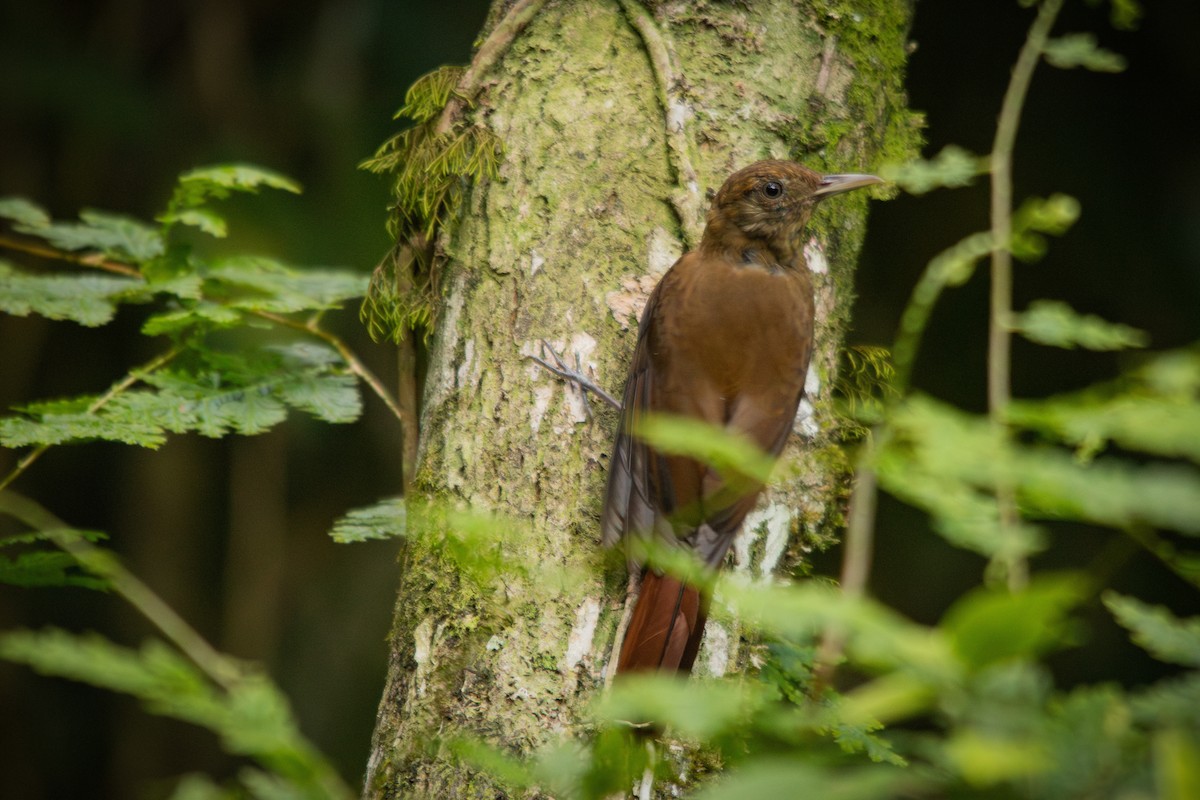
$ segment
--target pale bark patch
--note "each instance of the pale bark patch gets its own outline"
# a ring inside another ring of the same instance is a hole
[[[569,635],[567,648],[563,658],[561,668],[563,672],[569,672],[575,669],[586,655],[590,652],[594,636],[600,615],[600,602],[595,598],[589,597],[581,604],[577,610],[574,624]]]

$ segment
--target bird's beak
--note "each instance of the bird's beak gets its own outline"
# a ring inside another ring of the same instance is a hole
[[[881,178],[868,174],[832,174],[824,176],[817,188],[813,193],[813,197],[822,198],[852,190],[885,182]]]

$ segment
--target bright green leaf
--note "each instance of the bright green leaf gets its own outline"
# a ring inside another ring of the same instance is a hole
[[[0,201],[0,218],[8,219],[27,227],[43,227],[50,224],[51,218],[41,207],[21,197],[2,197]]]
[[[1149,343],[1146,332],[1121,324],[1107,322],[1096,316],[1078,314],[1066,304],[1055,301],[1039,300],[1031,303],[1026,312],[1014,315],[1013,328],[1035,343],[1071,349],[1081,347],[1092,350],[1114,350],[1145,347]]]
[[[187,208],[175,213],[165,214],[158,217],[159,221],[169,225],[177,223],[195,227],[217,238],[224,238],[227,234],[227,222],[222,216],[207,208]]]
[[[1046,61],[1056,67],[1067,69],[1081,67],[1094,71],[1115,73],[1123,71],[1126,67],[1126,61],[1122,56],[1099,47],[1094,35],[1089,33],[1072,33],[1047,41],[1044,47]]]
[[[264,168],[242,164],[226,164],[195,169],[180,175],[168,215],[183,209],[196,207],[211,199],[225,199],[235,192],[256,192],[261,187],[273,188],[299,194],[301,189],[298,183],[281,174]]]
[[[703,739],[715,736],[724,731],[743,724],[758,709],[762,708],[767,699],[764,686],[760,684],[725,682],[698,684],[671,676],[646,674],[628,676],[610,691],[597,697],[595,712],[601,718],[613,724],[647,725],[651,723],[668,726],[681,735]]]
[[[141,296],[146,288],[144,282],[134,278],[79,273],[65,274],[33,275],[16,270],[4,262],[0,262],[0,311],[18,316],[26,316],[32,313],[58,320],[68,320],[92,327],[104,325],[114,317],[117,305],[125,298]]]
[[[1156,732],[1153,742],[1156,784],[1160,800],[1194,800],[1200,796],[1200,742],[1186,731],[1179,729],[1169,729]]]
[[[55,222],[40,224],[16,224],[14,230],[43,239],[59,249],[71,251],[86,250],[95,250],[108,257],[140,264],[161,255],[166,247],[158,230],[132,217],[85,209],[80,215],[82,223]]]
[[[1054,766],[1036,742],[988,736],[972,731],[963,731],[952,736],[943,748],[950,762],[969,784],[976,787],[985,787],[1017,778],[1024,778],[1044,772]]]
[[[398,497],[384,500],[372,506],[353,510],[337,521],[329,534],[335,542],[346,543],[401,537],[407,534],[407,510],[405,498]]]
[[[719,472],[725,480],[749,480],[760,483],[768,482],[775,460],[743,435],[690,418],[670,415],[643,415],[635,434],[662,452],[688,456],[711,466]]]
[[[1159,660],[1195,668],[1200,667],[1200,616],[1183,619],[1176,617],[1163,607],[1144,603],[1135,598],[1108,591],[1103,596],[1102,600],[1120,624],[1131,631],[1133,641]]]
[[[1065,643],[1069,612],[1086,597],[1086,587],[1080,579],[1068,575],[1051,578],[1041,577],[1019,592],[989,589],[976,589],[958,602],[947,612],[940,626],[947,634],[955,650],[966,663],[976,670],[997,662],[1035,657]]]
[[[987,165],[984,159],[954,145],[947,145],[934,158],[927,160],[917,159],[899,164],[885,164],[880,170],[881,177],[900,186],[911,194],[919,195],[941,187],[956,188],[970,185],[975,177],[987,171]]]
[[[918,796],[928,780],[902,768],[885,765],[861,768],[837,770],[780,756],[755,759],[732,770],[696,795],[697,800],[745,800],[749,798],[821,798],[825,800],[873,800],[890,797]]]

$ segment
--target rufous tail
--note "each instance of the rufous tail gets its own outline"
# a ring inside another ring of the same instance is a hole
[[[686,584],[671,576],[657,574],[648,568],[642,578],[641,588],[624,638],[616,673],[654,670],[690,672],[698,650],[707,614],[707,603],[697,588]]]

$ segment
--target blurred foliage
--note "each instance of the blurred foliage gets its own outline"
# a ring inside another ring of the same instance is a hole
[[[193,170],[181,176],[157,225],[99,212],[83,212],[80,222],[56,222],[42,209],[22,198],[0,199],[0,213],[23,238],[3,237],[3,247],[89,268],[85,270],[32,272],[0,262],[0,311],[99,326],[110,323],[120,305],[146,305],[141,333],[163,342],[160,354],[124,375],[104,393],[29,403],[0,420],[0,446],[30,449],[0,484],[0,511],[33,528],[0,543],[18,554],[0,559],[0,581],[23,586],[67,585],[116,591],[148,617],[172,642],[150,641],[139,650],[125,649],[97,635],[77,636],[57,629],[0,633],[0,657],[28,664],[41,673],[82,681],[138,697],[150,712],[186,720],[216,732],[228,754],[252,758],[259,766],[239,774],[239,792],[251,797],[344,797],[350,793],[321,754],[301,736],[285,698],[259,670],[216,654],[119,565],[115,555],[93,544],[105,535],[66,529],[25,499],[6,490],[51,446],[101,440],[158,448],[170,434],[196,432],[209,437],[261,434],[285,419],[289,409],[299,409],[327,422],[351,422],[362,412],[358,381],[369,377],[343,343],[319,326],[321,315],[363,295],[367,280],[349,272],[294,268],[266,258],[245,256],[209,258],[175,234],[181,225],[225,237],[229,225],[212,202],[265,187],[299,192],[292,180],[255,166],[227,165]],[[226,790],[195,775],[180,785],[179,796],[223,796]],[[232,348],[222,335],[234,328],[243,333]]]

